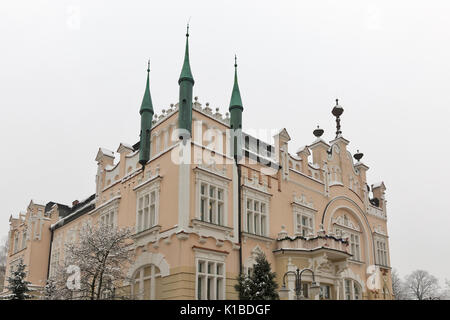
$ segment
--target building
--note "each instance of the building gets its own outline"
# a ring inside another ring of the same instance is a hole
[[[251,273],[257,252],[264,252],[277,276],[281,288],[285,272],[310,268],[320,284],[320,293],[314,296],[309,292],[314,279],[309,271],[303,274],[303,295],[310,299],[392,299],[385,192],[384,182],[371,184],[365,179],[368,166],[361,162],[363,155],[359,151],[352,156],[348,148],[349,143],[341,131],[340,118],[344,110],[337,102],[332,111],[336,118],[337,132],[328,143],[323,138],[324,131],[318,127],[313,133],[315,137],[309,145],[299,148],[295,154],[288,153],[290,137],[286,128],[275,132],[273,143],[262,141],[246,133],[242,115],[245,110],[238,84],[236,61],[234,81],[229,110],[224,116],[206,103],[204,107],[193,94],[194,80],[190,66],[187,33],[184,62],[179,80],[179,100],[156,116],[150,92],[150,66],[147,70],[147,79],[144,96],[140,110],[141,122],[140,140],[135,145],[120,143],[116,152],[100,147],[96,156],[97,168],[95,194],[82,201],[76,201],[70,206],[49,202],[44,206],[31,202],[25,215],[10,219],[11,228],[8,270],[21,258],[29,267],[28,279],[37,287],[42,287],[51,271],[64,257],[64,244],[77,241],[83,223],[108,223],[117,227],[135,227],[133,239],[136,258],[127,273],[132,280],[123,284],[131,296],[138,299],[238,299],[234,286],[239,272]],[[294,298],[295,280],[291,274],[286,279],[289,300]]]

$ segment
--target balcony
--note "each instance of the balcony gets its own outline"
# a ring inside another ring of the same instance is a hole
[[[309,255],[321,251],[326,251],[329,257],[335,260],[345,259],[350,257],[348,242],[344,240],[331,235],[326,235],[322,229],[317,235],[309,237],[304,237],[299,235],[294,237],[289,237],[286,232],[280,232],[277,239],[276,250],[273,252],[292,253],[301,253]]]

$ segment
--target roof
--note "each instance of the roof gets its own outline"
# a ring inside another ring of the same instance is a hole
[[[64,216],[54,224],[50,227],[53,229],[59,228],[60,227],[91,211],[96,208],[95,207],[95,198],[96,200],[95,194],[93,194],[87,198],[86,199],[71,207],[70,209],[65,216]]]
[[[151,96],[149,86],[149,73],[150,69],[148,67],[147,72],[147,78],[146,87],[143,99],[141,104],[140,113],[141,114],[146,111],[147,111],[153,114],[154,113]]]
[[[242,102],[239,88],[238,84],[237,73],[237,65],[235,62],[235,71],[234,82],[231,99],[230,102],[230,110],[234,108],[239,107],[243,110],[243,106]]]
[[[182,69],[178,83],[179,82],[180,84],[183,80],[187,80],[192,82],[193,84],[194,82],[190,66],[189,57],[189,46],[188,39],[189,35],[187,32],[186,37],[186,41],[185,54],[184,61]]]

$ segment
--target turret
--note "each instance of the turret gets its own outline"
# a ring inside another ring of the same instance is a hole
[[[230,113],[230,125],[233,141],[232,146],[234,146],[232,151],[234,158],[239,160],[242,155],[242,150],[241,146],[242,140],[242,116],[243,108],[237,77],[237,59],[235,55],[235,61],[234,68],[235,66],[234,84],[231,97],[229,109]]]
[[[140,113],[141,117],[140,145],[139,162],[144,168],[146,164],[150,159],[150,148],[151,146],[150,135],[152,124],[152,120],[154,113],[150,92],[149,86],[149,82],[150,62],[148,62],[146,87],[143,99],[139,113]]]
[[[189,49],[188,45],[189,29],[189,25],[187,26],[186,41],[185,54],[184,61],[182,69],[178,83],[179,83],[179,104],[178,127],[180,132],[179,139],[185,139],[192,137],[192,103],[194,80],[191,71],[189,60]]]

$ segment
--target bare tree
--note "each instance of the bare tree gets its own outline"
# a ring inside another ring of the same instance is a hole
[[[446,279],[445,282],[445,290],[444,288],[443,292],[441,296],[441,299],[446,300],[450,300],[450,280],[448,279]]]
[[[49,288],[45,295],[47,299],[88,299],[93,300],[119,298],[122,297],[114,297],[115,288],[122,286],[126,276],[124,272],[126,268],[132,261],[132,250],[130,250],[130,237],[132,233],[131,229],[126,228],[122,229],[118,229],[105,225],[101,225],[97,227],[93,227],[88,224],[81,229],[79,242],[66,245],[66,251],[64,264],[58,267],[52,272],[52,276],[47,284]]]
[[[3,290],[6,274],[6,266],[8,247],[8,238],[7,236],[2,239],[2,240],[0,244],[0,292],[4,291]]]
[[[400,277],[396,269],[394,269],[391,274],[392,280],[392,285],[393,293],[395,297],[396,300],[404,300],[408,299],[408,296],[405,284]]]
[[[437,299],[439,296],[438,292],[439,288],[438,279],[425,270],[416,270],[406,277],[406,286],[408,293],[412,299],[422,300]]]

